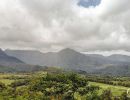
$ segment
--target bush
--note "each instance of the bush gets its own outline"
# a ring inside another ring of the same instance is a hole
[[[11,87],[14,88],[21,86],[28,85],[29,84],[29,80],[18,80],[20,81],[16,81],[10,84]]]
[[[128,96],[127,98],[127,93],[125,91],[121,96],[121,100],[129,100]]]
[[[6,89],[6,87],[4,83],[0,82],[0,91],[4,91],[2,90]]]
[[[93,86],[88,86],[88,82],[85,77],[82,76],[74,73],[70,73],[68,74],[47,74],[46,76],[38,78],[32,79],[32,81],[30,85],[30,90],[33,91],[37,92],[41,92],[46,95],[44,96],[48,96],[53,97],[51,96],[57,97],[58,95],[58,97],[62,95],[63,98],[62,99],[68,100],[72,100],[74,99],[74,95],[77,91],[80,95],[84,95],[90,92],[92,92],[98,89],[97,87]]]
[[[112,100],[112,95],[111,90],[107,89],[109,90],[104,90],[101,96],[101,99],[104,100]]]

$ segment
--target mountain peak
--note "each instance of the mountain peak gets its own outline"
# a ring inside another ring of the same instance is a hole
[[[0,47],[0,52],[4,52],[3,51]]]
[[[7,56],[5,52],[0,48],[0,56]]]
[[[62,50],[58,52],[61,53],[65,53],[63,52],[68,53],[77,52],[75,50],[68,48],[64,48],[66,49],[62,49]]]

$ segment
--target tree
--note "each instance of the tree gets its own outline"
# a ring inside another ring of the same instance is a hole
[[[101,99],[97,92],[92,92],[94,93],[89,93],[91,94],[87,95],[86,100],[101,100]]]
[[[45,76],[34,79],[36,80],[31,82],[33,83],[30,84],[30,90],[33,91],[37,92],[41,92],[46,95],[45,96],[53,98],[61,98],[62,96],[62,100],[74,100],[74,96],[77,91],[80,95],[85,95],[90,92],[92,92],[98,89],[98,88],[93,86],[89,86],[88,83],[87,79],[83,76],[73,73],[63,73],[61,74],[48,74]]]
[[[123,94],[122,92],[121,99],[122,100],[129,100],[128,96],[127,98],[127,93],[125,91]]]
[[[6,87],[4,83],[0,82],[0,91],[4,91],[2,90],[6,89]]]
[[[101,96],[102,100],[112,100],[112,94],[110,89],[106,90],[104,90]]]

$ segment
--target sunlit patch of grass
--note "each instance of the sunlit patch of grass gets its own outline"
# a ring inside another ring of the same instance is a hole
[[[22,78],[20,79],[24,78],[23,79],[27,77],[29,77],[29,75],[25,74],[21,73],[23,74],[10,73],[0,73],[0,82],[4,83],[5,85],[9,85],[13,82],[17,80],[19,79],[17,78]],[[16,78],[16,79],[15,80],[15,78]]]
[[[112,92],[114,96],[120,96],[122,93],[127,91],[128,87],[118,86],[110,85],[101,83],[93,82],[89,82],[90,85],[98,86],[102,89],[99,90],[100,95],[103,91],[103,90],[110,89]]]

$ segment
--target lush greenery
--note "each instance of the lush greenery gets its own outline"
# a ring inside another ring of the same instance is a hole
[[[121,77],[117,76],[119,77],[113,76],[114,77],[110,76],[107,76],[95,75],[96,76],[92,75],[86,75],[86,77],[88,80],[88,81],[102,83],[111,85],[118,86],[130,87],[130,77]]]
[[[120,82],[129,83],[129,78],[123,77],[124,78],[109,77],[105,77],[89,75],[84,75],[78,74],[71,72],[63,72],[58,70],[58,72],[55,72],[53,68],[53,73],[51,70],[51,73],[46,72],[26,73],[14,73],[16,74],[2,73],[0,75],[0,100],[129,100],[128,96],[126,92],[129,87],[121,84],[117,84]],[[109,82],[113,82],[112,84]]]

